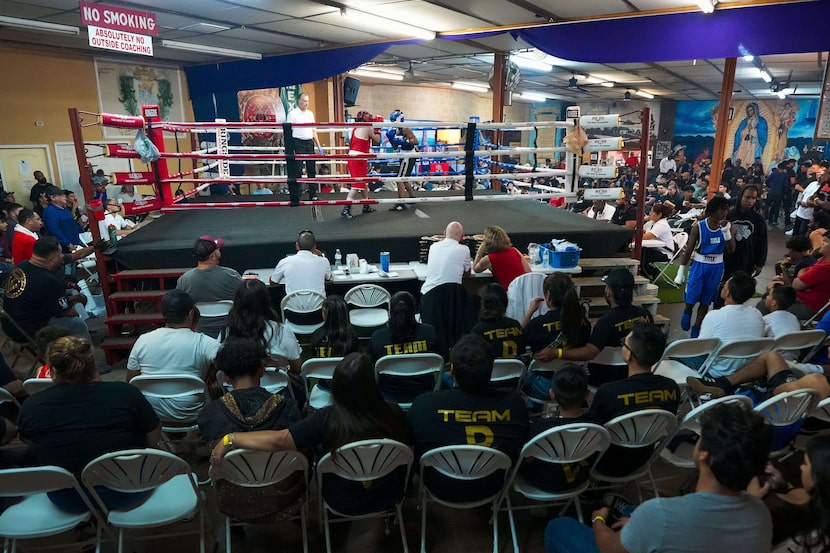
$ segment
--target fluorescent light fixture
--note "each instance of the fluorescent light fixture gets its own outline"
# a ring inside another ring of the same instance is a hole
[[[541,72],[550,72],[553,67],[552,65],[535,59],[531,59],[520,55],[510,56],[510,61],[514,62],[518,67]]]
[[[785,99],[787,95],[784,90],[780,90],[775,94],[781,99]]]
[[[457,82],[453,82],[451,87],[454,89],[467,91],[484,93],[489,91],[489,86],[481,83],[477,83],[461,82],[455,81]]]
[[[754,60],[754,56],[750,54],[743,56],[743,60],[747,62],[751,62]]]
[[[404,75],[404,70],[393,66],[371,65],[364,65],[357,68],[357,70],[363,70],[367,71],[384,73],[394,75]]]
[[[75,26],[64,25],[34,20],[24,19],[4,16],[0,16],[0,27],[11,27],[35,31],[50,32],[74,35],[80,35],[80,28]]]
[[[636,89],[635,94],[641,97],[648,99],[653,99],[655,95],[646,92],[642,90],[637,90]]]
[[[262,54],[258,53],[224,48],[192,43],[166,40],[162,40],[161,46],[165,48],[201,53],[218,55],[219,56],[232,57],[258,60],[262,60]]]
[[[608,88],[612,88],[615,86],[615,82],[610,81],[607,81],[599,83],[601,87],[602,86]]]
[[[368,13],[350,8],[340,8],[340,16],[349,21],[350,24],[358,27],[375,31],[385,35],[396,33],[406,36],[410,36],[426,40],[432,40],[436,38],[436,33],[429,30]]]
[[[405,80],[403,74],[397,74],[386,72],[377,71],[365,69],[357,69],[349,72],[355,75],[371,78],[390,80],[401,81]]]
[[[771,83],[773,79],[771,75],[768,70],[764,69],[760,69],[760,77],[767,83]]]
[[[541,94],[530,92],[522,92],[520,95],[521,98],[537,102],[543,102],[547,101],[547,97]]]
[[[702,12],[707,13],[713,13],[715,8],[715,4],[717,4],[717,0],[696,0],[697,5],[699,6]]]
[[[584,79],[585,83],[590,84],[598,84],[600,83],[604,80],[590,75],[588,75],[584,77]]]

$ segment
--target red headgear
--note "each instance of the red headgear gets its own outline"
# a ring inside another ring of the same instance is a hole
[[[358,122],[370,122],[374,121],[374,116],[370,113],[366,111],[359,111],[355,119]]]

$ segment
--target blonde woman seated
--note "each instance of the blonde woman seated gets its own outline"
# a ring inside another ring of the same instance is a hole
[[[531,272],[530,266],[518,249],[513,247],[509,237],[502,227],[496,226],[490,226],[485,229],[484,238],[473,262],[473,270],[478,273],[490,269],[497,282],[507,290],[511,282],[520,275]]]

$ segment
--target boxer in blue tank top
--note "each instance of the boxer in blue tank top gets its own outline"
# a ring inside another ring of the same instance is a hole
[[[718,287],[724,270],[723,253],[735,251],[735,243],[731,233],[730,224],[726,220],[730,205],[727,199],[715,196],[709,201],[705,210],[706,218],[693,225],[686,248],[682,255],[675,283],[682,284],[686,279],[686,270],[690,261],[694,261],[688,273],[688,282],[686,287],[685,300],[686,305],[681,321],[681,328],[685,331],[691,330],[690,337],[695,338],[699,335],[701,323],[712,303],[718,297]],[[699,304],[694,325],[690,325],[695,304]]]

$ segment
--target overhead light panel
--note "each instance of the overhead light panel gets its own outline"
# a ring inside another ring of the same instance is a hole
[[[648,99],[652,99],[655,97],[654,95],[649,93],[642,90],[637,90],[636,89],[635,94],[641,97]]]
[[[780,90],[775,94],[781,99],[785,99],[787,95],[785,91],[784,90]]]
[[[698,5],[703,13],[713,13],[718,0],[696,0],[697,5]]]
[[[377,72],[395,75],[404,75],[404,70],[394,66],[390,66],[376,65],[371,64],[369,65],[364,65],[357,68],[357,70],[362,70],[374,72]]]
[[[75,26],[64,25],[34,20],[24,19],[4,16],[0,16],[0,27],[11,27],[33,31],[42,32],[49,32],[74,35],[80,35],[80,28]]]
[[[404,79],[404,74],[397,74],[388,72],[376,71],[365,69],[357,69],[350,72],[351,74],[371,78],[382,79],[386,80],[403,81]]]
[[[547,97],[541,94],[530,92],[522,92],[519,96],[523,99],[538,102],[543,102],[547,101]]]
[[[483,84],[477,83],[461,82],[453,82],[451,87],[454,89],[475,92],[485,93],[489,91],[489,86]]]
[[[211,46],[199,44],[166,40],[162,40],[161,45],[165,48],[215,55],[219,56],[240,58],[258,60],[262,60],[262,53],[257,53]]]
[[[760,76],[766,83],[770,83],[774,80],[773,79],[770,73],[767,69],[761,69],[760,72]]]
[[[543,72],[550,72],[554,66],[545,62],[529,58],[519,55],[514,55],[510,56],[510,60],[518,66],[518,67],[534,71]]]
[[[743,60],[747,62],[752,62],[754,59],[754,55],[749,54],[743,56]]]
[[[403,36],[410,36],[426,40],[433,40],[436,36],[435,32],[419,27],[396,21],[351,8],[341,8],[340,13],[341,17],[349,21],[350,25],[387,35],[397,33]]]
[[[601,87],[602,86],[608,88],[612,88],[615,86],[615,82],[607,81],[599,83]]]

